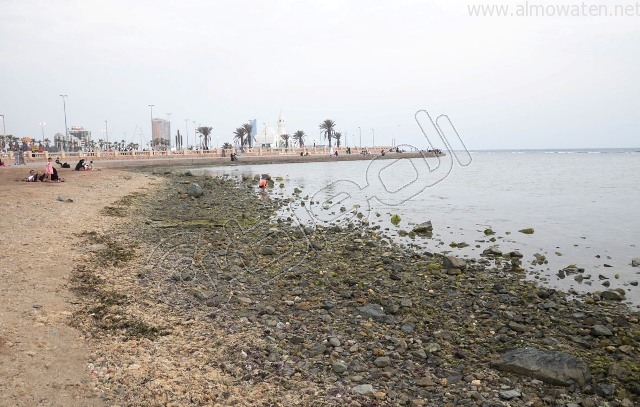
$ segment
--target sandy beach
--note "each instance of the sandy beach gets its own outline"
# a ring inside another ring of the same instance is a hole
[[[586,295],[579,302],[558,291],[541,288],[524,278],[519,255],[488,248],[482,258],[464,260],[435,253],[411,253],[354,218],[349,224],[310,228],[269,221],[282,201],[257,199],[255,178],[231,179],[195,176],[183,168],[164,168],[156,173],[110,169],[90,172],[60,171],[65,183],[20,183],[30,167],[0,167],[0,200],[8,216],[2,226],[0,336],[0,406],[270,405],[439,406],[474,405],[539,407],[572,403],[583,407],[636,405],[640,391],[638,360],[640,316],[619,302],[625,294],[614,290]],[[535,368],[544,359],[544,369]]]
[[[69,292],[67,285],[78,256],[79,233],[86,231],[99,231],[118,226],[118,219],[104,217],[100,212],[104,206],[131,192],[153,187],[153,180],[148,175],[127,173],[116,170],[85,172],[59,170],[66,183],[31,183],[18,181],[28,175],[30,168],[40,169],[43,165],[0,167],[0,202],[5,218],[0,227],[0,358],[0,406],[99,406],[103,404],[93,391],[90,372],[87,368],[87,347],[84,335],[69,325],[74,305],[79,300]]]

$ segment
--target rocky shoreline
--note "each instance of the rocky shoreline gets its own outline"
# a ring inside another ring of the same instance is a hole
[[[272,216],[287,199],[258,200],[252,176],[242,180],[166,172],[166,187],[156,193],[132,194],[103,209],[103,214],[119,218],[122,228],[101,233],[85,233],[87,258],[75,270],[72,286],[82,301],[72,320],[88,339],[93,351],[88,365],[97,382],[94,390],[110,405],[249,405],[573,406],[633,406],[640,402],[640,315],[619,302],[625,293],[612,290],[576,297],[526,281],[517,253],[504,254],[488,247],[482,259],[470,260],[402,248],[354,217],[349,224],[308,227],[293,225],[285,219],[274,221]]]

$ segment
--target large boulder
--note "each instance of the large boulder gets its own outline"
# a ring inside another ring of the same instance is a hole
[[[463,270],[466,268],[466,264],[465,260],[459,258],[454,256],[445,256],[443,261],[443,265],[445,269],[456,269]]]
[[[486,256],[502,256],[502,251],[500,250],[495,246],[491,246],[484,250],[482,254]]]
[[[501,360],[492,362],[492,367],[502,371],[514,373],[531,377],[553,385],[568,386],[575,384],[583,386],[590,380],[591,375],[588,367],[586,363],[577,357],[561,352],[540,350],[533,348],[520,348],[506,352]]]
[[[632,267],[640,267],[640,257],[638,258],[633,258],[631,262]]]
[[[431,235],[433,231],[432,221],[428,221],[415,226],[412,230],[415,233],[419,235]]]
[[[188,195],[192,197],[198,198],[204,195],[204,191],[202,187],[199,184],[195,183],[191,183],[188,187]]]

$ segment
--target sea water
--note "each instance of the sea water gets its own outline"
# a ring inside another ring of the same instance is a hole
[[[640,255],[640,149],[606,149],[602,150],[559,150],[487,151],[470,152],[471,162],[458,163],[453,155],[439,159],[412,159],[361,161],[257,165],[239,165],[235,167],[216,167],[203,169],[215,175],[267,174],[283,178],[275,183],[271,195],[299,198],[282,215],[309,222],[299,203],[306,197],[305,209],[310,209],[308,201],[317,201],[315,220],[339,221],[339,207],[345,207],[349,215],[352,204],[384,233],[400,244],[413,246],[421,251],[446,252],[462,257],[479,257],[488,246],[495,245],[504,252],[516,250],[523,254],[523,264],[529,276],[550,287],[583,292],[620,288],[624,289],[629,303],[640,307],[640,268],[631,266],[631,259]],[[401,231],[410,231],[415,224],[432,221],[433,238],[403,237]],[[571,264],[585,269],[582,280],[557,273]],[[531,265],[536,255],[545,255],[546,264]],[[394,226],[390,221],[392,215],[399,215],[400,223]],[[518,232],[526,228],[533,228],[533,235]],[[492,229],[496,235],[486,236],[485,229]],[[469,247],[461,249],[456,246],[465,242]],[[295,196],[294,187],[303,191]]]

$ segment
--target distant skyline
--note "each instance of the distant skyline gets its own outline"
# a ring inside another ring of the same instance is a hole
[[[110,141],[122,139],[145,146],[151,137],[151,104],[154,117],[171,121],[172,139],[178,129],[193,144],[194,124],[213,127],[212,143],[232,142],[234,129],[253,119],[274,127],[282,111],[289,134],[301,129],[307,133],[307,145],[320,140],[319,123],[332,118],[349,145],[358,145],[361,131],[363,146],[377,145],[396,143],[428,147],[413,116],[419,110],[427,110],[434,119],[442,113],[449,116],[468,149],[640,148],[640,54],[640,16],[614,17],[470,17],[467,4],[490,4],[477,1],[414,0],[382,1],[305,1],[271,0],[255,1],[155,0],[121,1],[3,0],[0,5],[0,115],[4,115],[7,135],[53,139],[55,133],[65,133],[62,93],[66,95],[67,126],[81,126],[92,132],[94,140],[103,139],[106,120]],[[616,4],[633,6],[637,2],[620,0]]]

